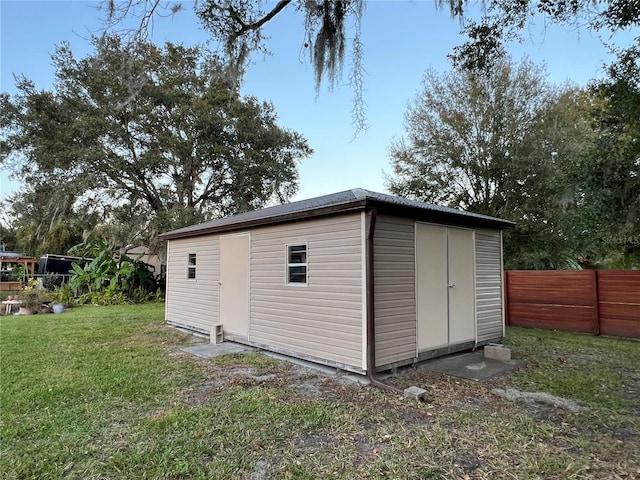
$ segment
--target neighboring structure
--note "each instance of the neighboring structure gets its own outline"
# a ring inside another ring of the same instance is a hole
[[[164,275],[164,266],[161,261],[159,256],[148,247],[144,245],[129,245],[120,249],[119,252],[126,255],[132,259],[141,261],[147,264],[154,275]]]
[[[68,283],[73,275],[73,263],[78,264],[81,268],[94,259],[76,256],[53,254],[45,254],[40,256],[38,271],[38,275],[42,281],[42,285],[48,290],[53,290],[60,287],[63,283]]]
[[[502,339],[504,331],[501,230],[515,225],[508,221],[360,189],[352,190],[249,212],[165,233],[160,238],[168,241],[167,264],[166,321],[170,324],[208,334],[220,324],[226,339],[362,373],[370,374],[453,351],[465,350]]]
[[[38,260],[32,257],[25,257],[22,253],[12,252],[6,252],[3,247],[0,251],[0,291],[17,291],[22,289],[22,285],[26,283],[27,279],[34,275],[38,265]],[[20,275],[16,276],[14,269],[20,267]]]

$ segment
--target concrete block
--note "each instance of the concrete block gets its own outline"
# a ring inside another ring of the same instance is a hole
[[[215,344],[219,344],[223,342],[224,340],[223,331],[223,327],[221,324],[217,324],[212,327],[210,335],[210,343]]]
[[[511,353],[510,349],[500,344],[490,344],[484,347],[484,357],[488,359],[493,359],[501,361],[511,361]]]
[[[419,401],[426,397],[426,395],[427,391],[423,389],[416,386],[411,386],[413,387],[406,388],[404,391],[404,397],[413,400]]]

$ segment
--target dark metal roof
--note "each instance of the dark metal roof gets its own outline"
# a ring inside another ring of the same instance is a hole
[[[160,234],[160,239],[166,240],[228,231],[305,219],[333,214],[339,214],[354,211],[376,209],[380,213],[413,218],[417,220],[454,225],[503,229],[512,228],[515,224],[509,221],[484,215],[472,213],[397,196],[369,191],[364,189],[358,188],[300,201],[282,204],[214,220]]]

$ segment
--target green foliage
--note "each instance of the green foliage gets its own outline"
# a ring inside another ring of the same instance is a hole
[[[308,48],[310,62],[314,70],[317,90],[322,81],[327,81],[330,87],[337,83],[350,42],[351,58],[350,85],[354,92],[353,122],[357,133],[367,128],[363,95],[363,46],[360,33],[365,4],[364,0],[282,0],[275,3],[262,0],[204,0],[194,3],[195,12],[200,19],[203,27],[224,50],[228,76],[235,82],[239,81],[253,53],[268,54],[268,37],[263,34],[264,25],[290,7],[302,13],[305,32],[304,48]],[[469,39],[454,49],[450,57],[456,66],[473,71],[490,71],[494,64],[504,58],[507,45],[515,40],[522,41],[531,22],[542,18],[542,24],[566,25],[577,30],[586,27],[595,32],[605,30],[604,43],[609,40],[608,33],[640,26],[640,11],[635,2],[627,0],[605,0],[598,2],[590,0],[531,0],[482,2],[482,17],[477,20],[467,17],[467,5],[478,6],[467,0],[436,0],[436,8],[448,7],[452,18],[458,18],[463,26],[462,33]],[[130,0],[123,2],[103,0],[107,14],[106,31],[120,29],[122,22],[131,18],[139,23],[139,29],[133,31],[131,37],[135,41],[145,37],[155,15],[174,15],[182,9],[182,4],[177,2],[164,3],[153,0]],[[350,35],[345,28],[353,23],[353,30]]]
[[[50,293],[53,302],[62,304],[67,305],[71,305],[75,303],[75,296],[70,284],[66,282],[55,288],[53,292]]]
[[[10,277],[10,281],[19,282],[25,282],[28,277],[28,272],[23,265],[16,264],[12,267],[9,279]]]
[[[518,226],[504,234],[505,265],[511,269],[568,269],[585,267],[640,268],[640,79],[640,49],[639,45],[619,52],[619,59],[608,68],[608,78],[593,84],[588,90],[548,85],[544,79],[544,71],[527,62],[517,65],[502,61],[489,73],[472,73],[460,67],[447,74],[426,73],[423,90],[409,107],[406,116],[407,138],[396,141],[390,148],[395,176],[389,179],[390,189],[396,193],[515,221]]]
[[[573,201],[574,235],[580,239],[583,256],[589,257],[592,265],[613,268],[640,268],[640,36],[634,46],[619,52],[617,60],[609,66],[607,78],[593,83],[591,89],[593,100],[592,117],[597,137],[592,147],[575,165],[571,172],[576,184],[576,194]]]
[[[41,179],[37,178],[27,182],[21,190],[10,196],[6,202],[9,212],[14,219],[13,226],[16,230],[16,249],[29,255],[36,256],[46,253],[65,254],[70,247],[82,241],[83,235],[88,234],[96,223],[97,219],[84,210],[73,205],[77,195],[81,195],[81,191],[77,189],[75,185],[67,185],[63,178],[51,178],[61,174],[58,173]]]
[[[517,64],[505,59],[489,73],[473,73],[460,68],[441,75],[433,71],[426,72],[422,90],[408,108],[405,118],[407,137],[393,142],[390,148],[394,176],[388,179],[389,188],[394,193],[518,222],[515,229],[504,234],[506,268],[561,268],[576,264],[564,226],[564,200],[567,188],[563,165],[576,159],[588,146],[591,139],[591,130],[583,92],[568,87],[556,88],[546,82],[544,69],[527,60]]]
[[[104,226],[115,238],[128,237],[123,244],[140,243],[159,251],[157,235],[164,231],[223,215],[241,212],[260,207],[268,203],[285,201],[297,191],[297,160],[312,153],[301,134],[278,127],[274,106],[253,97],[240,97],[237,84],[227,81],[225,70],[215,56],[206,55],[201,48],[167,44],[162,48],[142,41],[127,47],[117,35],[93,39],[95,52],[86,58],[77,59],[66,44],[58,46],[52,59],[57,72],[54,91],[38,91],[30,80],[18,79],[16,96],[3,96],[0,113],[3,147],[0,155],[29,187],[15,195],[11,202],[22,242],[31,251],[52,250],[61,253],[72,243],[87,237],[98,226]]]
[[[72,249],[70,253],[93,259],[82,266],[76,263],[72,264],[73,272],[69,282],[69,287],[77,297],[76,302],[81,304],[85,303],[101,305],[114,305],[126,303],[139,303],[148,301],[152,299],[157,290],[157,284],[152,274],[144,263],[138,260],[134,260],[122,254],[117,258],[113,251],[100,239],[93,239]]]
[[[337,86],[342,76],[342,70],[349,41],[352,45],[350,82],[355,94],[353,117],[355,127],[359,131],[366,127],[366,120],[364,116],[362,52],[361,35],[361,22],[365,7],[365,0],[318,1],[288,0],[278,2],[274,6],[271,2],[235,0],[228,1],[206,0],[195,5],[195,11],[202,25],[223,48],[229,77],[239,82],[253,52],[268,53],[267,40],[262,31],[263,25],[291,5],[304,14],[304,48],[308,51],[310,63],[314,69],[316,92],[325,81],[330,89]],[[157,6],[142,1],[133,1],[110,10],[110,20],[114,26],[124,16],[131,15],[140,5],[147,15],[154,15]],[[354,25],[352,34],[347,36],[347,29],[350,24]]]
[[[6,251],[19,251],[16,239],[16,230],[13,219],[7,210],[6,202],[0,202],[0,244],[5,246]]]
[[[47,291],[42,289],[38,288],[38,282],[35,278],[31,278],[23,287],[23,288],[19,295],[22,302],[21,306],[35,311],[39,307],[50,300],[50,297]]]
[[[598,2],[587,0],[523,0],[517,1],[496,1],[486,2],[482,18],[478,20],[466,19],[462,32],[469,39],[455,48],[451,58],[455,65],[472,71],[483,70],[490,70],[495,62],[504,57],[507,45],[514,41],[522,41],[527,38],[526,32],[533,22],[544,24],[551,23],[565,26],[577,30],[587,28],[595,34],[603,32],[603,42],[607,43],[615,33],[640,26],[640,9],[635,2],[627,0],[605,0]],[[451,11],[453,15],[463,17],[466,1],[456,1],[458,8]]]

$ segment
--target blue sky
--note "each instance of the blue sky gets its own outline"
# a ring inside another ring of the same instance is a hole
[[[408,102],[415,97],[427,68],[443,71],[451,68],[446,55],[463,40],[458,20],[452,20],[447,10],[437,11],[433,1],[368,1],[362,25],[365,57],[365,96],[369,129],[354,139],[354,129],[351,123],[352,93],[346,84],[349,68],[345,66],[344,82],[331,92],[324,87],[316,98],[313,70],[302,47],[304,40],[302,16],[290,7],[265,26],[272,55],[265,58],[257,55],[243,82],[243,92],[274,103],[282,126],[303,133],[316,153],[300,163],[300,189],[295,199],[302,199],[356,187],[385,192],[384,174],[391,172],[387,149],[392,139],[403,134],[403,116]],[[54,77],[50,56],[59,42],[69,41],[77,58],[91,53],[89,39],[92,33],[99,33],[101,13],[97,9],[98,3],[85,0],[57,1],[0,0],[0,87],[3,92],[15,93],[13,74],[23,74],[34,81],[38,89],[51,89]],[[599,38],[585,28],[576,30],[544,24],[540,21],[525,32],[527,39],[523,44],[513,44],[510,50],[515,60],[527,55],[535,61],[546,62],[550,81],[557,83],[569,81],[583,86],[590,79],[603,76],[603,63],[610,61],[611,57]],[[200,29],[189,1],[183,2],[184,10],[172,18],[156,19],[152,39],[157,43],[168,41],[190,45],[208,40],[207,34]],[[0,197],[4,197],[20,185],[8,179],[7,169],[0,171]],[[606,40],[624,45],[632,36],[628,34]]]

